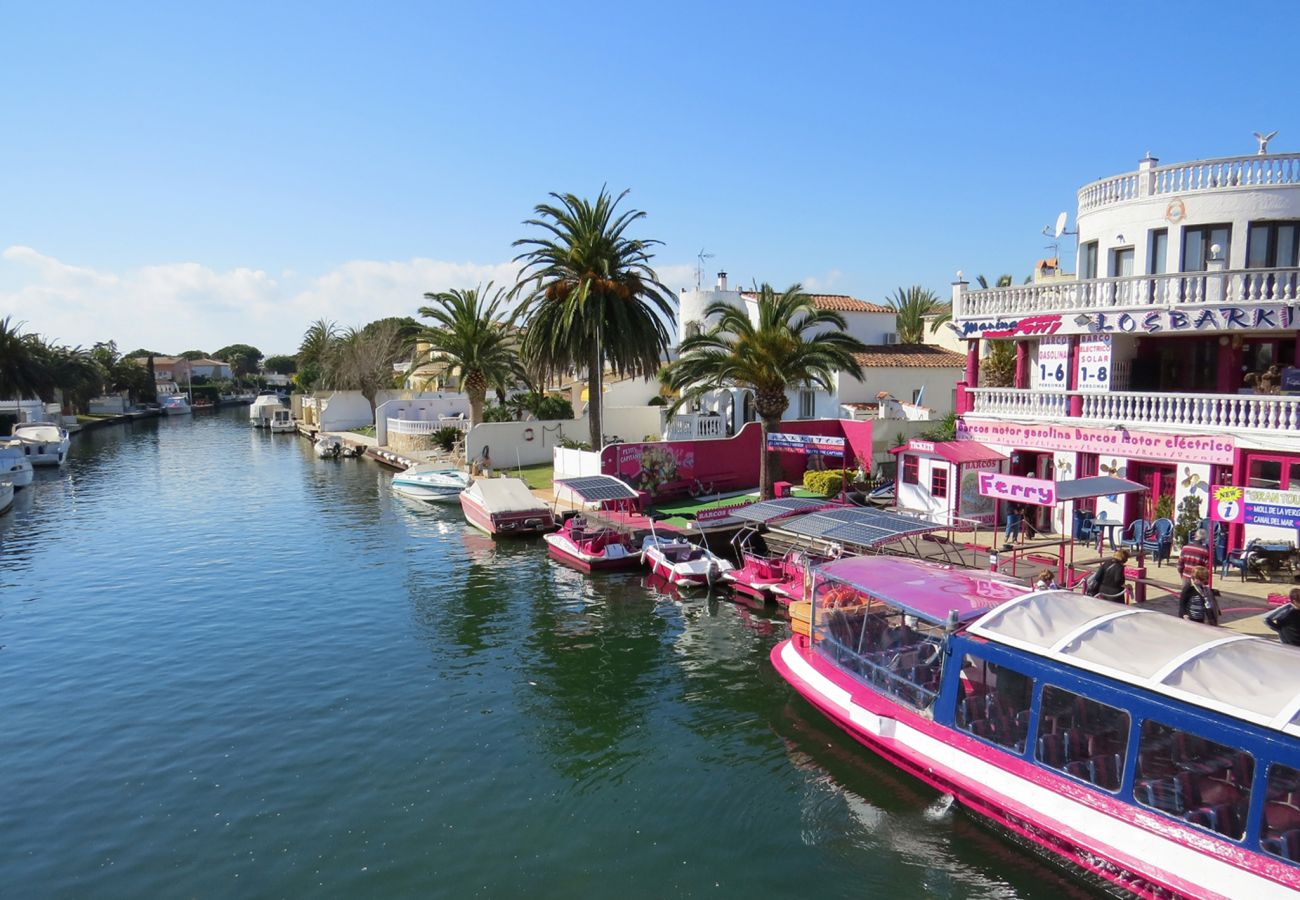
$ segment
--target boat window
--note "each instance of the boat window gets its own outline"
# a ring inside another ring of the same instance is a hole
[[[1122,781],[1131,716],[1125,711],[1096,701],[1068,690],[1049,685],[1044,688],[1041,699],[1036,738],[1036,759],[1043,764],[1110,791],[1118,790]]]
[[[941,626],[925,622],[841,582],[819,577],[813,593],[818,640],[814,645],[842,668],[859,676],[879,692],[919,710],[928,709],[937,697],[942,671],[944,633]]]
[[[1134,797],[1142,805],[1157,809],[1230,838],[1239,839],[1244,836],[1254,767],[1253,757],[1246,752],[1152,720],[1142,723],[1138,751],[1138,764],[1134,785]]]
[[[959,697],[956,716],[956,725],[965,731],[1020,753],[1024,751],[1029,727],[1031,701],[1034,684],[1033,678],[1008,667],[968,654],[964,658],[959,681]]]
[[[1300,862],[1300,770],[1274,762],[1268,769],[1265,804],[1263,810],[1264,819],[1260,833],[1262,849],[1266,852],[1293,862]]]

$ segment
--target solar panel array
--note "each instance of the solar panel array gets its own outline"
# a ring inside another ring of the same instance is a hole
[[[737,510],[731,516],[735,518],[756,523],[765,523],[775,518],[795,512],[815,509],[826,505],[827,501],[813,498],[784,498],[759,502]]]
[[[780,531],[801,536],[863,547],[875,547],[912,535],[935,531],[942,527],[934,523],[882,510],[855,507],[823,510],[794,518],[779,525]]]
[[[585,502],[601,502],[626,499],[637,499],[638,493],[619,479],[608,475],[594,475],[564,479],[557,479],[554,483],[568,488]]]

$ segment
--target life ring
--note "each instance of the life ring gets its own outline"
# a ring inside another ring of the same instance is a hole
[[[529,442],[533,441],[535,436],[533,428],[529,427],[524,429],[523,434],[524,440]]]

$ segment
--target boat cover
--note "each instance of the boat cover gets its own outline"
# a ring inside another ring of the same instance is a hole
[[[1027,594],[1031,589],[1016,580],[987,571],[954,569],[944,565],[895,555],[845,558],[816,566],[815,573],[850,585],[895,607],[933,624],[944,624],[953,612],[960,623],[982,616],[990,609]]]
[[[525,481],[518,478],[491,478],[476,480],[465,492],[475,500],[490,514],[501,514],[538,511],[549,512],[549,506],[530,491]]]
[[[969,627],[972,634],[1264,726],[1300,736],[1300,684],[1294,676],[1300,668],[1300,649],[1259,638],[1213,629],[1159,612],[1128,607],[1118,608],[1111,602],[1066,591],[1037,592],[994,610]]]
[[[834,507],[795,517],[773,526],[776,531],[867,548],[883,546],[905,537],[937,531],[946,527],[933,522],[879,509],[856,507]]]

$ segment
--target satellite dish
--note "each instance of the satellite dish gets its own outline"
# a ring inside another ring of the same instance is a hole
[[[1054,230],[1054,237],[1058,238],[1061,237],[1065,229],[1067,218],[1067,213],[1063,210],[1057,217]]]

